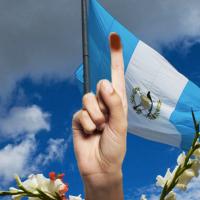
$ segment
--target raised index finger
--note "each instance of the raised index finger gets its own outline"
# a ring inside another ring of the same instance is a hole
[[[127,112],[127,101],[126,92],[125,81],[124,68],[123,51],[121,42],[120,38],[117,33],[111,33],[110,36],[110,42],[111,60],[111,65],[112,83],[114,88],[120,97],[121,99],[126,112]]]

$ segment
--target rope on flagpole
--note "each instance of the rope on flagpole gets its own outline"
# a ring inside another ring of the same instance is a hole
[[[84,94],[90,92],[90,79],[89,58],[88,41],[88,26],[87,5],[87,0],[82,0],[82,32],[82,41],[83,53],[83,57],[84,79]]]

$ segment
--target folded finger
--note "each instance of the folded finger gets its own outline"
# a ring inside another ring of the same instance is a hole
[[[94,123],[98,129],[101,129],[105,122],[105,118],[103,113],[101,112],[97,99],[95,95],[91,93],[86,94],[83,98],[83,106],[85,110],[89,113],[91,119]]]
[[[89,134],[89,135],[93,134],[96,129],[96,126],[93,121],[92,121],[88,112],[84,110],[82,110],[79,114],[77,121],[78,120],[80,124],[80,125],[82,128],[85,134]]]

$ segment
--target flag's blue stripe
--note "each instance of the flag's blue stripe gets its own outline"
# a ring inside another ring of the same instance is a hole
[[[78,87],[81,93],[83,93],[83,84],[84,80],[83,75],[83,65],[81,64],[78,68],[75,73],[75,77],[79,80],[77,84]]]
[[[108,39],[111,32],[117,32],[120,36],[123,44],[125,69],[126,70],[130,61],[132,55],[138,43],[138,39],[123,26],[115,19],[95,0],[90,0],[89,13],[89,52],[90,74],[90,78],[92,90],[95,92],[96,90],[96,85],[98,81],[102,79],[106,79],[111,80],[111,74],[110,63],[111,65],[110,54],[109,43]],[[83,71],[80,67],[80,69],[76,75],[79,80],[83,83]]]
[[[182,93],[178,102],[175,109],[170,118],[170,121],[175,125],[177,129],[180,133],[182,138],[181,148],[185,149],[189,149],[194,138],[195,131],[191,112],[191,109],[193,109],[195,113],[197,119],[200,119],[200,88],[190,81],[188,81],[188,82]]]
[[[83,64],[81,64],[78,68],[75,73],[77,78],[78,78],[79,81],[83,83],[84,82],[83,73]]]

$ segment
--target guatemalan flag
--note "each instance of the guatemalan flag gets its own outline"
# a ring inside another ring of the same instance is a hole
[[[120,36],[122,41],[124,54],[126,87],[128,102],[128,132],[147,139],[167,144],[185,149],[189,148],[194,137],[194,129],[191,111],[193,109],[197,117],[200,117],[200,89],[193,83],[181,74],[164,58],[157,52],[139,39],[131,33],[114,18],[95,0],[90,0],[89,9],[89,56],[90,54],[89,61],[91,70],[90,74],[91,86],[94,93],[95,91],[97,82],[102,79],[107,79],[111,80],[111,74],[110,65],[111,65],[109,44],[108,39],[111,32],[117,32]],[[81,66],[77,71],[76,76],[83,83],[83,69]]]

